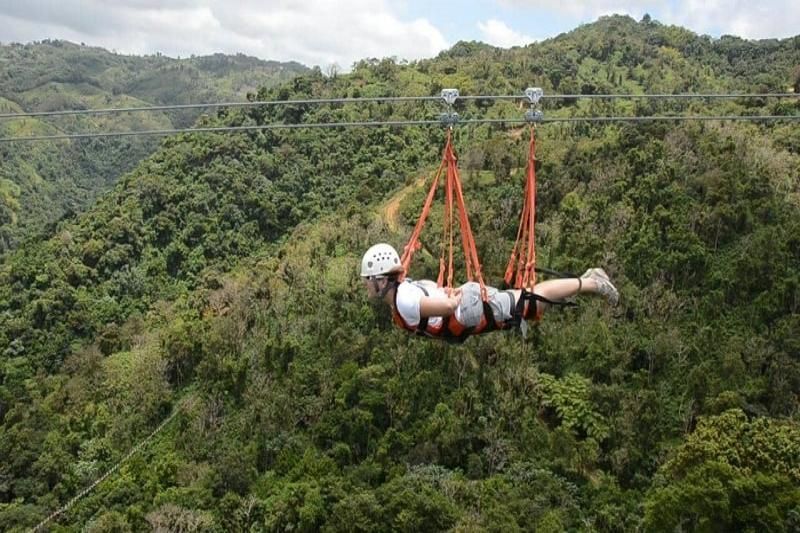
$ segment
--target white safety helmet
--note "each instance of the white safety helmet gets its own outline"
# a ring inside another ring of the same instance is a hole
[[[396,250],[390,244],[380,243],[369,248],[362,258],[360,277],[381,276],[402,271],[403,269],[400,258]]]

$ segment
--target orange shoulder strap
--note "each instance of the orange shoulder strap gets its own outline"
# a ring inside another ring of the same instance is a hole
[[[530,139],[523,207],[516,240],[509,259],[504,278],[507,285],[512,286],[519,289],[525,288],[530,289],[534,286],[536,281],[535,266],[536,261],[535,246],[535,212],[536,208],[535,197],[536,186],[535,163],[535,129],[531,126],[530,133]]]
[[[448,129],[442,160],[429,190],[418,221],[403,251],[401,262],[405,272],[409,269],[414,253],[421,248],[420,235],[431,209],[441,176],[445,173],[445,209],[439,273],[437,281],[438,285],[447,288],[454,288],[454,244],[455,236],[454,225],[456,218],[454,209],[458,210],[457,217],[461,235],[467,277],[468,281],[476,281],[480,284],[482,296],[486,301],[487,295],[475,242],[470,224],[457,165],[457,159],[452,144],[451,129]]]

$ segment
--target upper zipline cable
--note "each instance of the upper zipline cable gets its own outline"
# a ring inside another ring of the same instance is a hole
[[[410,126],[443,125],[442,120],[399,120],[393,121],[318,122],[314,123],[278,123],[259,125],[206,127],[106,132],[72,133],[18,137],[0,137],[0,143],[19,142],[46,141],[73,139],[144,136],[164,136],[183,133],[217,133],[259,131],[279,129],[331,128],[350,127],[375,127],[384,126],[391,127]],[[584,117],[559,117],[538,119],[537,123],[571,123],[586,122],[605,123],[618,122],[697,121],[800,121],[800,115],[703,115],[671,116],[606,116]],[[495,118],[493,119],[458,119],[457,124],[488,124],[492,123],[513,124],[529,123],[529,120],[518,118]]]
[[[0,113],[0,119],[12,119],[30,117],[44,117],[78,115],[92,115],[196,109],[235,108],[292,105],[353,104],[364,103],[380,103],[441,101],[441,96],[393,96],[391,97],[352,97],[309,99],[269,100],[265,101],[219,102],[146,106],[118,108],[81,109],[10,113]],[[616,94],[564,94],[542,95],[542,99],[558,100],[563,99],[710,99],[763,98],[799,98],[800,93],[690,93],[668,94]],[[519,95],[460,95],[458,100],[522,100],[526,97]]]
[[[118,113],[162,111],[194,109],[229,108],[240,108],[270,106],[295,105],[366,103],[415,102],[441,100],[436,96],[424,97],[404,96],[400,97],[370,97],[348,98],[276,100],[267,101],[217,102],[190,104],[182,104],[134,107],[47,111],[37,112],[8,113],[0,114],[0,119],[31,117],[75,115],[113,114]]]

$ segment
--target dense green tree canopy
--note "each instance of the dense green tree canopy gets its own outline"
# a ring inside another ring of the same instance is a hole
[[[425,195],[424,179],[437,164],[444,133],[437,128],[295,129],[231,135],[197,134],[169,138],[84,214],[53,225],[51,236],[26,242],[0,265],[0,458],[0,522],[13,531],[30,528],[113,466],[173,411],[178,414],[150,443],[56,521],[67,530],[360,531],[637,531],[790,531],[800,526],[800,410],[800,137],[795,124],[713,123],[539,126],[537,256],[540,265],[575,271],[598,265],[607,269],[621,290],[621,307],[611,311],[600,299],[582,298],[578,309],[549,312],[527,340],[514,331],[476,337],[457,347],[411,337],[391,326],[387,309],[368,301],[356,273],[361,253],[373,242],[405,243]],[[257,94],[262,99],[436,94],[444,87],[457,87],[465,94],[510,94],[535,84],[552,93],[787,91],[800,58],[798,39],[753,42],[727,37],[716,40],[652,21],[609,17],[542,43],[503,51],[480,43],[460,43],[436,58],[404,65],[388,59],[361,61],[348,75],[324,76],[317,70]],[[467,200],[487,278],[497,284],[515,235],[522,198],[527,129],[495,125],[454,129]],[[222,110],[201,123],[217,125],[421,118],[440,112],[433,105],[377,104]],[[800,114],[798,101],[743,98],[720,102],[552,101],[544,111],[553,116],[665,113]],[[434,212],[411,275],[426,278],[436,269],[442,214]],[[525,112],[511,103],[461,102],[456,110],[465,117],[510,117]],[[0,199],[18,194],[0,180]]]

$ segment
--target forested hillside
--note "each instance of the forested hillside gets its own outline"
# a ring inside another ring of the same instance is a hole
[[[102,475],[171,414],[176,416],[139,452],[54,522],[51,530],[124,531],[484,531],[792,531],[800,528],[800,136],[796,122],[662,122],[643,124],[542,124],[538,129],[538,264],[575,271],[603,265],[621,289],[621,305],[610,310],[601,299],[581,297],[579,308],[549,312],[526,341],[518,332],[497,332],[453,346],[409,336],[391,325],[388,308],[369,302],[357,274],[361,254],[374,241],[404,245],[426,193],[419,180],[435,170],[444,138],[442,127],[271,130],[244,134],[192,134],[169,138],[84,214],[55,225],[52,238],[27,242],[0,264],[0,523],[13,532],[29,529]],[[258,93],[259,99],[279,99],[438,94],[442,87],[458,87],[463,94],[515,94],[532,85],[551,93],[784,92],[792,88],[800,61],[800,38],[758,42],[703,37],[652,21],[611,16],[539,44],[504,51],[478,43],[461,43],[436,58],[409,64],[364,60],[350,74],[327,77],[315,71]],[[454,134],[473,228],[489,282],[498,283],[514,238],[521,205],[528,129],[499,124],[456,126]],[[720,101],[547,101],[545,116],[652,114],[800,114],[798,99],[743,98]],[[307,105],[221,111],[207,122],[217,125],[435,118],[439,107],[408,103]],[[509,102],[462,101],[455,107],[462,117],[520,117],[525,110]],[[413,266],[413,277],[430,276],[437,260],[422,254]],[[441,214],[434,217],[422,240],[435,253]]]
[[[46,41],[41,43],[0,45],[0,114],[146,106],[244,100],[248,93],[256,93],[259,87],[275,85],[309,69],[298,64],[264,61],[242,55],[234,56],[219,55],[178,59],[159,56],[138,57],[121,55],[101,49],[59,41]],[[127,137],[123,138],[75,140],[33,144],[21,143],[0,143],[0,256],[28,236],[47,233],[48,225],[63,217],[81,212],[147,155],[158,147],[160,140],[152,137]],[[0,137],[40,135],[94,131],[126,131],[186,127],[192,124],[203,110],[189,109],[163,112],[51,117],[0,118]]]

